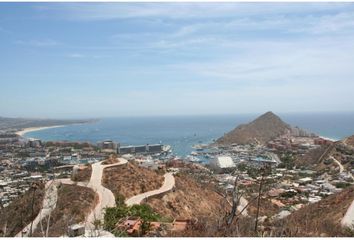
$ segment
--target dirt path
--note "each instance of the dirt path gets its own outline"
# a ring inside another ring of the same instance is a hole
[[[342,164],[336,159],[332,156],[330,158],[339,166],[339,170],[341,174],[344,170],[344,168]]]
[[[89,236],[102,236],[103,232],[96,232],[93,224],[95,220],[102,220],[103,216],[103,212],[104,208],[109,207],[113,207],[115,204],[115,198],[113,193],[108,189],[102,186],[102,180],[103,170],[108,167],[113,167],[115,166],[127,164],[127,159],[119,158],[119,162],[114,164],[107,165],[103,165],[99,162],[92,165],[92,172],[91,177],[89,183],[81,182],[75,182],[70,179],[57,179],[54,181],[48,181],[46,184],[46,189],[44,198],[43,203],[43,207],[40,212],[32,223],[28,224],[25,228],[16,235],[17,238],[22,236],[26,237],[29,235],[31,224],[33,232],[37,228],[39,223],[53,211],[56,205],[58,196],[57,190],[57,186],[59,183],[73,185],[71,184],[76,184],[80,186],[91,188],[97,194],[99,198],[98,203],[92,211],[88,216],[85,222],[86,233],[87,232]],[[25,232],[25,234],[21,233]]]
[[[109,207],[115,207],[115,198],[113,193],[102,185],[102,179],[103,171],[105,168],[117,166],[127,164],[127,160],[123,159],[124,158],[119,158],[119,162],[114,164],[107,165],[103,165],[99,162],[92,165],[92,172],[90,180],[87,186],[97,193],[98,197],[98,203],[96,206],[88,216],[85,223],[85,227],[88,232],[92,232],[96,236],[94,229],[95,229],[94,224],[95,220],[102,220],[104,215],[103,212],[104,208]]]
[[[32,224],[32,234],[42,220],[46,218],[52,212],[56,206],[58,195],[57,187],[57,183],[52,181],[48,181],[45,186],[45,194],[42,205],[43,206],[36,218],[18,233],[15,237],[28,237],[30,233],[31,226]]]
[[[354,199],[353,201],[349,207],[345,215],[341,221],[342,226],[351,227],[353,227],[354,225]],[[336,159],[332,156],[331,155],[331,159],[336,162],[339,166],[340,170],[340,172],[341,174],[344,170],[344,168],[342,164]],[[353,180],[354,180],[354,179],[353,175],[349,172],[349,174]]]
[[[353,228],[354,226],[354,199],[347,211],[345,215],[341,221],[342,226],[350,227]]]
[[[172,173],[166,173],[164,176],[165,179],[163,184],[161,187],[161,188],[147,192],[134,196],[130,198],[125,201],[126,205],[130,206],[136,204],[140,204],[144,199],[161,194],[171,191],[175,185],[175,179]]]
[[[243,197],[240,198],[240,203],[238,207],[237,208],[237,209],[240,213],[243,209],[243,211],[241,214],[244,216],[248,216],[248,212],[246,207],[246,209],[244,209],[248,204],[248,201]]]

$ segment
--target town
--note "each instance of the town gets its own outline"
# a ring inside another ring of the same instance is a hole
[[[175,181],[182,176],[197,182],[203,186],[213,186],[214,191],[229,197],[235,194],[235,188],[242,195],[238,203],[237,210],[245,217],[250,217],[249,212],[255,205],[254,199],[260,199],[269,206],[262,209],[262,214],[257,213],[256,218],[261,226],[265,227],[285,218],[305,207],[342,192],[346,188],[353,185],[354,148],[343,141],[333,141],[302,130],[298,128],[291,128],[284,124],[285,132],[267,142],[261,142],[252,136],[248,142],[225,144],[225,136],[212,143],[194,146],[195,150],[186,157],[174,156],[172,146],[160,144],[150,144],[135,146],[123,146],[119,143],[109,140],[96,143],[60,141],[42,141],[38,139],[25,138],[18,134],[19,129],[2,131],[0,135],[0,209],[4,209],[30,189],[32,185],[39,182],[46,183],[57,180],[65,184],[77,184],[85,186],[85,180],[94,189],[102,189],[108,188],[115,192],[114,181],[118,172],[102,170],[107,167],[129,164],[130,172],[150,178],[152,182],[141,183],[141,193],[126,200],[127,205],[145,200],[149,205],[148,195],[144,195],[147,188],[152,190],[148,194],[162,196],[175,189]],[[268,113],[253,121],[258,125],[267,124],[270,118],[272,122],[280,121],[274,114]],[[177,217],[173,222],[185,224],[176,232],[186,230],[193,219],[181,219]],[[101,184],[99,180],[92,183],[95,178],[94,171],[102,171],[104,188],[93,184]],[[164,175],[165,181],[162,187],[154,193],[153,184]],[[128,217],[127,222],[118,222],[117,228],[131,224],[141,224],[139,219],[132,220]],[[87,229],[87,226],[76,223],[68,228]],[[125,196],[132,196],[134,189],[125,189]],[[124,230],[127,234],[134,235],[136,231],[129,228]],[[102,215],[101,204],[96,213]],[[343,221],[343,225],[350,227],[350,223]],[[171,223],[157,222],[158,226]],[[158,234],[166,237],[166,232]],[[236,134],[243,130],[236,129]],[[114,193],[116,198],[121,193]],[[110,234],[104,231],[99,234]],[[119,174],[127,175],[127,171]],[[80,234],[88,234],[80,230]]]

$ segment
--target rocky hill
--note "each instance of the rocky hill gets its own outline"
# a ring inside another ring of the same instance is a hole
[[[265,143],[287,132],[291,132],[292,130],[291,126],[281,120],[278,116],[271,112],[267,112],[256,119],[250,123],[240,125],[233,130],[226,134],[222,137],[217,140],[218,144],[226,145],[235,144],[233,143],[240,144],[245,144],[254,142]]]

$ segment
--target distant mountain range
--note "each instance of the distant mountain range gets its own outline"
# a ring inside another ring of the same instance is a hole
[[[281,118],[269,111],[248,124],[242,124],[237,127],[233,130],[223,136],[216,141],[217,143],[222,145],[237,144],[246,144],[256,142],[263,144],[268,142],[284,134],[288,133],[294,135],[313,135],[297,127],[293,127],[281,120]]]
[[[12,118],[0,117],[0,130],[16,129],[20,129],[34,127],[44,127],[62,125],[76,124],[81,123],[85,123],[97,121],[97,119],[75,120],[71,120],[49,119],[41,119],[19,118]]]

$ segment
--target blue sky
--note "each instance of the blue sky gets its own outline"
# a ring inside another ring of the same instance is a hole
[[[354,4],[350,3],[149,3],[0,3],[0,116],[41,117],[60,118],[147,115],[216,114],[259,113],[271,110],[277,112],[354,111]]]

